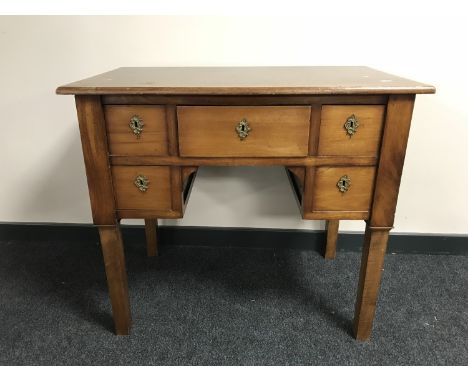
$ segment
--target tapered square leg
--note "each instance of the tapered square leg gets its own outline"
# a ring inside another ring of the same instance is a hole
[[[115,330],[116,334],[121,335],[125,335],[129,334],[131,323],[131,317],[128,290],[127,278],[123,245],[119,225],[113,226],[102,226],[98,227],[99,231],[103,255],[108,286],[112,308]]]
[[[338,236],[339,224],[339,220],[328,220],[326,223],[327,238],[326,239],[326,246],[324,258],[327,259],[334,259],[336,256],[336,249]]]
[[[364,341],[369,338],[371,333],[380,286],[381,276],[388,239],[389,231],[387,228],[382,229],[370,227],[367,223],[365,234],[360,273],[354,320],[354,331],[356,339]]]
[[[157,233],[158,224],[157,219],[145,219],[145,232],[146,236],[147,254],[149,256],[155,256],[158,254]]]

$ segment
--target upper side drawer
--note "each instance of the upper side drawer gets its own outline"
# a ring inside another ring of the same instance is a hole
[[[282,157],[307,156],[311,108],[307,106],[257,106],[249,107],[201,106],[182,106],[177,108],[179,143],[180,155],[188,157]]]
[[[359,156],[377,156],[379,149],[385,112],[385,105],[348,105],[344,106],[326,105],[322,106],[319,142],[318,155],[329,155],[344,156],[348,155]]]
[[[108,140],[110,155],[138,156],[143,155],[151,155],[162,156],[168,154],[168,139],[166,119],[166,115],[164,106],[147,105],[106,105],[104,109]]]

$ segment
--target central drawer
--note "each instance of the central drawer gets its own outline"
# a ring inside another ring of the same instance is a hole
[[[250,107],[200,106],[179,106],[177,110],[180,155],[184,157],[302,157],[308,155],[308,148],[311,107],[307,106],[256,106]]]

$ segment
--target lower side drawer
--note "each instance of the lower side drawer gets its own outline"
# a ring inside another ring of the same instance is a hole
[[[190,168],[163,166],[113,166],[111,169],[112,173],[115,201],[119,218],[143,218],[148,217],[175,218],[182,217],[185,205],[187,201],[190,189],[194,179],[196,168]]]
[[[318,167],[315,173],[314,182],[314,190],[312,200],[312,211],[369,211],[372,199],[375,171],[375,167]]]
[[[298,171],[298,169],[289,169],[289,173],[292,183],[302,209],[304,219],[366,219],[369,215],[372,201],[376,168],[372,166],[341,166],[339,167],[318,167],[309,172],[309,179],[306,180],[305,171]],[[306,186],[307,181],[310,186]]]

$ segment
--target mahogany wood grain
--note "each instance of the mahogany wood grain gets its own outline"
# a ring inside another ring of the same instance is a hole
[[[171,195],[172,200],[171,201],[172,210],[177,211],[182,211],[183,207],[183,198],[182,191],[183,193],[181,168],[177,166],[173,166],[170,170],[171,170],[171,179],[170,181],[172,190]]]
[[[82,147],[85,165],[93,219],[94,224],[101,225],[111,225],[115,223],[115,208],[113,186],[109,163],[107,141],[104,116],[99,96],[91,96],[76,96],[76,103]]]
[[[122,68],[57,88],[57,94],[75,94],[84,157],[94,223],[98,225],[115,324],[116,334],[128,334],[131,320],[122,240],[118,222],[124,218],[145,219],[148,256],[157,252],[157,218],[182,218],[197,167],[202,166],[285,166],[299,202],[303,219],[327,220],[327,240],[326,259],[335,257],[339,220],[367,220],[354,322],[355,335],[358,340],[368,339],[371,332],[389,232],[393,225],[415,95],[421,93],[435,93],[434,87],[364,67],[269,67],[211,68]],[[133,114],[142,117],[146,127],[137,143],[128,125]],[[247,119],[252,130],[244,141],[240,141],[234,127],[243,118]],[[357,117],[360,125],[356,133],[350,138],[342,126],[352,113]],[[133,183],[136,175],[148,176],[150,183],[147,192],[140,191]],[[343,174],[351,177],[351,188],[345,193],[340,192],[336,184]]]
[[[115,330],[116,334],[121,335],[125,335],[129,334],[131,323],[131,318],[129,298],[123,244],[120,229],[117,224],[112,226],[98,226],[107,280],[108,287],[112,308]]]
[[[252,107],[210,106],[183,106],[177,108],[179,139],[179,148],[181,157],[276,157],[307,156],[310,116],[310,107],[304,106],[256,106]],[[251,131],[245,139],[241,140],[235,128],[242,119],[247,119]]]
[[[157,219],[161,218],[168,219],[177,219],[183,217],[182,211],[176,211],[169,209],[161,209],[157,210],[153,209],[123,209],[115,211],[119,219]]]
[[[311,220],[367,220],[370,215],[370,211],[349,211],[345,210],[339,211],[315,211],[309,212],[303,209],[303,218]]]
[[[376,227],[389,227],[393,226],[394,218],[405,156],[411,121],[415,97],[414,95],[401,95],[399,96],[390,96],[387,108],[386,119],[376,180],[371,218],[371,226]]]
[[[388,103],[383,137],[374,193],[372,209],[366,229],[366,236],[363,251],[354,323],[355,336],[359,340],[366,340],[370,337],[380,283],[380,276],[383,265],[389,231],[393,225],[398,194],[404,161],[414,102],[414,95],[401,95],[399,96],[391,96]]]
[[[183,95],[201,94],[210,95],[282,95],[305,94],[309,95],[336,94],[386,94],[431,93],[435,91],[434,87],[362,66],[329,66],[301,67],[145,67],[124,67],[57,88],[57,94],[140,94]]]
[[[367,223],[365,234],[361,264],[357,297],[356,301],[354,321],[354,332],[357,339],[363,341],[368,339],[371,333],[378,295],[386,248],[389,234],[389,230],[373,230]]]
[[[301,198],[301,211],[303,219],[307,219],[306,215],[312,211],[312,206],[315,189],[315,182],[316,166],[318,166],[320,161],[317,155],[319,140],[321,118],[322,106],[317,104],[311,106],[311,113],[309,135],[309,143],[308,147],[309,159],[313,159],[313,163],[308,164],[315,167],[305,167],[304,169],[303,194]],[[319,158],[327,160],[330,158]]]
[[[178,135],[177,131],[178,129],[177,114],[177,110],[176,106],[172,105],[166,105],[166,118],[168,130],[169,155],[174,156],[178,156],[179,152]]]
[[[116,208],[120,210],[125,209],[139,209],[172,210],[172,205],[171,168],[166,166],[112,166],[112,172],[115,189]],[[145,176],[149,182],[147,191],[140,191],[133,182],[139,174]]]
[[[309,166],[305,168],[304,187],[303,195],[302,200],[302,213],[303,217],[307,219],[306,214],[313,210],[313,203],[315,188],[315,183],[316,167]]]
[[[326,233],[327,235],[326,240],[325,259],[334,259],[336,256],[336,250],[338,237],[339,225],[339,220],[327,220],[326,225]]]
[[[121,106],[109,105],[104,107],[106,123],[108,134],[109,150],[111,155],[121,155],[136,156],[149,155],[164,156],[169,154],[168,147],[168,136],[166,124],[166,115],[164,106],[148,105],[143,105]],[[138,116],[144,123],[143,130],[139,137],[134,134],[130,127],[130,121],[133,116]]]
[[[314,182],[314,191],[312,205],[313,211],[366,211],[370,209],[375,175],[375,167],[320,167],[316,170]],[[339,179],[346,174],[350,179],[351,185],[347,192],[341,192],[337,186]]]
[[[311,107],[310,128],[309,135],[309,143],[308,154],[315,157],[318,153],[319,138],[321,125],[322,111],[322,106],[319,104],[313,104]]]
[[[290,167],[309,166],[373,166],[377,164],[377,159],[370,157],[319,157],[263,158],[199,158],[163,157],[145,156],[137,157],[111,156],[110,161],[112,165],[153,165],[196,166],[286,166]]]
[[[346,105],[350,104],[355,105],[386,105],[388,100],[388,95],[384,94],[356,95],[323,95],[317,96],[299,95],[263,96],[231,96],[227,95],[221,96],[199,95],[178,96],[176,95],[121,95],[101,95],[102,105],[170,105],[199,106],[271,106],[300,105]]]
[[[116,94],[114,95],[103,95],[102,100],[103,104],[118,105],[129,105],[133,104],[140,105],[148,104],[153,105],[159,105],[210,106],[268,106],[291,105],[311,105],[334,104],[340,105],[351,104],[362,104],[369,105],[373,104],[386,105],[388,100],[388,95],[384,94],[378,94],[362,95],[358,94],[348,95],[282,95],[271,96],[239,95],[235,96],[225,95],[221,96],[205,95],[136,95]]]
[[[379,149],[385,112],[385,106],[381,105],[358,105],[336,106],[324,105],[322,108],[319,145],[318,150],[318,155],[322,155],[347,156],[351,155],[362,156],[371,156],[376,157]],[[353,115],[357,118],[359,125],[355,134],[351,136],[347,134],[344,126],[348,118]]]
[[[158,224],[158,220],[156,219],[145,219],[145,232],[146,240],[147,254],[149,257],[153,257],[157,255],[158,253],[157,234]]]

